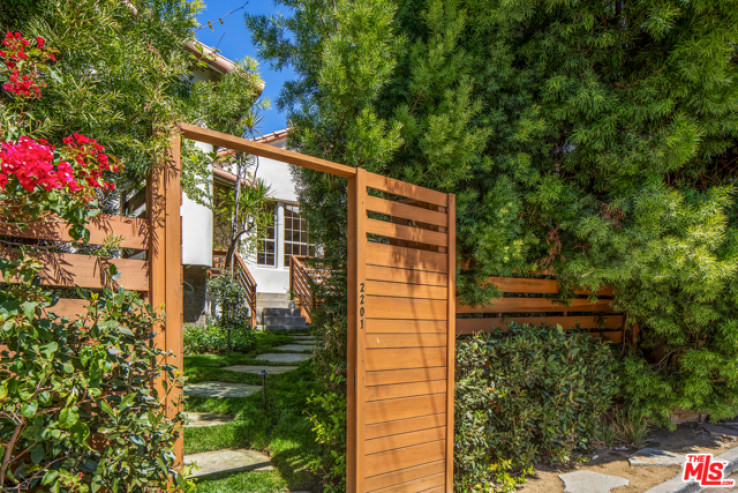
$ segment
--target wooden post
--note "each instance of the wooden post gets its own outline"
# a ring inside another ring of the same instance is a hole
[[[182,345],[182,325],[183,318],[182,283],[181,222],[180,212],[181,198],[181,185],[180,136],[176,133],[171,140],[169,154],[164,162],[157,164],[151,175],[147,200],[147,208],[150,224],[150,232],[149,260],[151,273],[150,280],[149,300],[155,310],[163,311],[165,315],[165,322],[152,328],[156,335],[154,341],[157,347],[175,354],[165,362],[176,366],[180,372],[183,364]],[[173,418],[181,409],[182,389],[178,386],[172,389],[162,404],[166,417]],[[178,465],[182,465],[183,447],[182,431],[174,447]],[[165,391],[162,380],[156,383],[158,392],[163,396]]]
[[[357,461],[356,446],[357,442],[356,431],[356,379],[357,375],[356,366],[356,340],[357,336],[356,329],[356,300],[358,292],[357,287],[357,237],[356,230],[357,202],[357,178],[351,176],[348,180],[347,195],[348,210],[347,263],[347,434],[346,489],[347,493],[356,493],[356,467]]]
[[[448,248],[447,252],[448,260],[448,290],[447,301],[448,307],[447,352],[447,398],[446,421],[446,493],[453,493],[454,451],[455,371],[456,317],[456,232],[455,195],[449,193],[447,210],[448,220]]]

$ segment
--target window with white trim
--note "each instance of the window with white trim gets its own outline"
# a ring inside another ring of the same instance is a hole
[[[284,264],[289,266],[289,258],[291,255],[315,257],[315,246],[308,241],[308,226],[307,221],[300,213],[298,206],[284,204]]]
[[[257,240],[257,264],[261,266],[267,266],[276,267],[277,263],[277,204],[273,202],[267,205],[272,214],[272,222],[267,228],[266,234]]]

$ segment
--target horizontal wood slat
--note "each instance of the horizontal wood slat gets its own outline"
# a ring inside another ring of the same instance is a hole
[[[390,400],[371,402],[365,404],[366,425],[381,423],[387,421],[418,417],[426,415],[445,413],[446,407],[446,396],[442,394],[435,394],[435,395],[401,398]]]
[[[445,366],[447,359],[446,351],[444,347],[422,347],[420,348],[386,349],[375,349],[367,350],[365,354],[365,363],[367,371],[375,371],[396,369],[425,368],[439,366]]]
[[[89,301],[81,299],[71,299],[63,298],[58,300],[56,304],[45,311],[56,314],[59,317],[65,317],[72,321],[78,320],[82,315],[86,315],[87,309],[90,305]]]
[[[445,474],[441,473],[434,475],[409,481],[375,491],[371,493],[406,493],[411,491],[414,492],[427,492],[430,487],[434,490],[441,488],[440,491],[444,491],[443,486],[445,483]]]
[[[435,414],[383,422],[382,423],[367,425],[365,428],[365,435],[367,439],[371,439],[394,435],[414,432],[444,426],[446,421],[446,413]]]
[[[374,475],[385,473],[440,460],[445,458],[445,440],[439,440],[439,441],[386,451],[381,453],[372,454],[365,457],[365,462],[367,471]]]
[[[118,245],[122,248],[128,248],[138,250],[144,250],[148,248],[149,234],[149,228],[147,220],[139,218],[133,218],[101,214],[91,219],[88,228],[90,232],[90,245],[105,245],[107,239],[112,235],[120,238]],[[66,242],[73,242],[68,233],[69,227],[67,223],[59,220],[50,219],[46,221],[41,221],[29,224],[24,227],[17,224],[0,222],[0,235],[29,239]]]
[[[367,246],[366,257],[367,264],[404,269],[410,269],[429,272],[448,273],[447,259],[445,254],[410,248],[387,245],[379,243],[371,243]]]
[[[445,426],[434,428],[413,432],[393,435],[381,438],[368,440],[366,443],[365,453],[368,454],[380,453],[384,451],[406,447],[441,440],[445,437]]]
[[[424,208],[371,196],[367,196],[366,206],[367,210],[397,218],[401,218],[425,224],[447,227],[448,218],[446,214]]]
[[[555,279],[519,278],[491,277],[483,284],[488,285],[493,284],[504,293],[524,293],[559,294],[561,286],[559,281]],[[613,296],[613,291],[609,286],[605,286],[598,291],[597,296]],[[580,288],[576,288],[573,292],[578,295],[589,295],[590,291]]]
[[[383,333],[390,334],[394,333],[401,334],[446,333],[447,328],[445,320],[408,320],[386,319],[374,319],[368,318],[364,321],[367,332],[374,333]]]
[[[403,320],[445,320],[447,316],[448,310],[447,304],[445,300],[433,300],[406,298],[398,298],[374,296],[366,296],[366,314],[369,318],[379,316],[386,318],[393,318]]]
[[[392,348],[407,348],[427,346],[434,347],[444,346],[446,343],[446,334],[441,332],[426,334],[421,333],[407,334],[393,333],[389,334],[377,333],[367,333],[365,336],[365,347],[369,349]]]
[[[386,385],[393,384],[441,380],[446,378],[445,370],[441,367],[428,367],[422,368],[381,371],[372,371],[366,373],[365,382],[367,386]]]
[[[402,283],[416,285],[424,285],[440,287],[448,290],[448,276],[444,273],[429,272],[389,267],[370,265],[366,265],[366,274],[367,280],[372,280],[378,282],[385,282]]]
[[[391,282],[373,281],[367,283],[366,290],[366,295],[371,295],[427,299],[446,300],[446,296],[448,292],[448,288],[444,286],[437,286],[410,284]]]
[[[446,207],[448,203],[448,195],[444,193],[390,178],[372,173],[366,173],[366,182],[369,188],[412,199],[417,201],[421,201],[443,207]]]
[[[441,380],[416,382],[414,383],[407,383],[367,387],[366,396],[366,401],[374,401],[404,397],[418,396],[442,393],[446,391],[446,379]]]
[[[624,315],[609,315],[605,316],[555,316],[547,317],[543,316],[535,317],[494,317],[496,318],[469,319],[457,318],[457,334],[470,334],[475,332],[488,330],[492,328],[500,328],[511,322],[522,324],[540,325],[546,323],[552,326],[559,325],[566,329],[574,328],[578,323],[583,329],[622,329],[625,319]]]
[[[444,233],[435,232],[417,227],[402,225],[374,219],[366,219],[366,229],[368,233],[390,238],[437,246],[446,247],[448,244],[448,236]]]
[[[522,313],[551,312],[612,312],[610,305],[610,300],[598,300],[593,303],[586,299],[575,299],[566,301],[569,304],[563,304],[556,299],[552,298],[529,298],[504,298],[496,299],[486,306],[468,306],[457,302],[457,314],[478,313]]]
[[[34,257],[44,265],[40,275],[42,285],[65,287],[77,286],[92,289],[102,289],[105,285],[105,279],[104,270],[109,263],[116,266],[121,275],[116,283],[126,289],[136,291],[149,291],[149,273],[147,261],[128,259],[105,259],[95,256],[60,253],[36,253]],[[5,281],[0,274],[0,282]]]
[[[390,490],[386,489],[400,488],[398,491],[408,492],[417,490],[407,488],[407,484],[411,481],[430,477],[434,477],[445,472],[445,465],[443,461],[437,461],[416,466],[398,471],[370,477],[366,481],[366,489],[370,492],[379,492],[384,493]]]

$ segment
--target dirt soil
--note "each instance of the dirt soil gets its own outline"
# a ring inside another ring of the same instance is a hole
[[[521,493],[564,493],[564,483],[557,475],[578,470],[590,470],[598,473],[622,477],[629,481],[629,486],[614,488],[612,493],[641,493],[660,483],[673,478],[681,472],[681,466],[631,466],[628,461],[628,457],[640,448],[623,448],[599,449],[588,457],[590,461],[570,467],[555,469],[542,466],[536,467],[525,485],[518,490]],[[681,454],[700,452],[717,455],[738,445],[736,438],[708,433],[698,424],[678,425],[677,431],[671,432],[665,430],[654,432],[641,448],[649,447]]]

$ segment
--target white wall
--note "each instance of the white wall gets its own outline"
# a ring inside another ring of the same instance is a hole
[[[181,208],[182,224],[182,264],[187,265],[212,266],[213,234],[213,215],[210,209],[190,200],[183,191]],[[212,152],[212,147],[208,144],[196,143],[204,152]],[[210,182],[207,187],[213,187]],[[212,177],[212,169],[209,173]]]
[[[287,293],[289,289],[289,264],[284,262],[284,212],[283,203],[297,203],[297,195],[292,170],[293,166],[283,162],[261,157],[257,174],[257,178],[263,180],[270,188],[269,198],[278,203],[277,208],[277,218],[275,226],[277,233],[277,267],[257,266],[256,255],[252,253],[245,261],[257,284],[257,291],[261,293]],[[269,144],[276,147],[285,148],[286,138]]]

